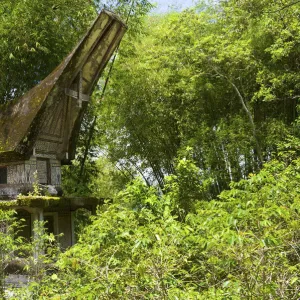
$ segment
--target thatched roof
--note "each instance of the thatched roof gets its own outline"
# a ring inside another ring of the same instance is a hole
[[[87,33],[74,49],[50,75],[36,86],[19,99],[14,101],[4,108],[0,113],[0,162],[9,161],[28,158],[31,154],[42,126],[43,120],[47,114],[51,113],[51,108],[56,101],[63,101],[67,97],[66,93],[66,89],[74,87],[74,83],[80,74],[82,79],[82,94],[90,95],[102,72],[120,41],[126,31],[126,27],[122,21],[113,13],[103,10],[97,18]],[[83,114],[87,104],[85,101],[82,106],[78,111],[67,142],[67,150],[70,154],[70,159],[74,157],[75,147]]]

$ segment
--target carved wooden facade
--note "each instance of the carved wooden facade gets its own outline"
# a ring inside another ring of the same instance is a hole
[[[42,185],[55,187],[58,192],[61,184],[61,164],[69,164],[75,155],[76,144],[83,115],[94,87],[102,72],[120,41],[126,30],[124,23],[113,13],[103,10],[83,38],[75,48],[51,74],[17,101],[12,102],[10,106],[0,109],[0,198],[10,197],[14,198],[18,194],[28,192],[35,181]]]

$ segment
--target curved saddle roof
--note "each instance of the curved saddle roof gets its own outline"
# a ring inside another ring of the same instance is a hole
[[[74,111],[72,121],[63,137],[66,141],[59,150],[62,153],[57,153],[57,156],[61,156],[64,151],[69,153],[69,160],[74,157],[76,141],[79,133],[80,126],[84,111],[87,105],[86,100],[91,93],[102,72],[121,40],[126,30],[126,25],[114,14],[104,9],[99,15],[91,27],[83,38],[74,49],[52,73],[18,100],[13,101],[0,112],[0,163],[27,158],[31,155],[48,115],[56,113],[54,107],[70,98],[77,100],[79,104],[76,109],[70,108]]]

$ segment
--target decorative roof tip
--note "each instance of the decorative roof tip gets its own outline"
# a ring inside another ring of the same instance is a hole
[[[114,12],[110,10],[105,8],[106,9],[102,9],[100,13],[100,15],[102,11],[103,12],[109,15],[113,18],[114,18],[120,22],[121,23],[122,23],[125,28],[128,29],[128,27],[126,23],[125,24],[125,20],[124,22],[121,17],[120,17]]]
[[[53,116],[59,111],[65,108],[65,103],[72,103],[68,106],[72,113],[64,116],[69,119],[68,129],[62,122],[61,134],[60,138],[64,140],[63,145],[57,149],[56,157],[62,157],[66,152],[70,153],[70,160],[75,156],[75,147],[83,114],[87,106],[88,100],[94,88],[106,65],[109,61],[113,53],[117,48],[121,40],[127,29],[126,25],[114,12],[103,9],[87,32],[81,40],[71,52],[61,63],[58,67],[36,86],[27,92],[25,95],[6,106],[4,110],[0,112],[0,164],[6,161],[11,157],[28,157],[41,135],[52,129],[46,128],[51,122],[48,116]],[[13,152],[18,155],[6,155]]]

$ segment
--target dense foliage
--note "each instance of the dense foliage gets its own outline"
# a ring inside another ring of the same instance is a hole
[[[125,21],[129,14],[133,16],[131,20],[133,28],[138,26],[141,17],[148,11],[151,6],[147,0],[120,1],[108,0],[109,1],[63,0],[1,0],[0,7],[0,50],[1,54],[0,61],[0,104],[6,103],[11,100],[19,97],[47,76],[62,60],[71,50],[84,34],[95,18],[98,11],[104,8],[110,9],[116,11]],[[131,34],[135,30],[129,30]]]
[[[15,235],[17,235],[18,227],[19,223],[15,220],[13,211],[4,211],[0,210],[0,298],[4,298],[5,292],[5,286],[6,270],[12,259],[14,251],[18,250],[22,240]]]
[[[128,23],[129,33],[122,43],[116,56],[110,61],[105,79],[100,81],[85,116],[79,141],[77,160],[64,170],[64,194],[109,198],[81,233],[78,244],[62,254],[55,256],[56,263],[25,290],[14,291],[17,299],[299,299],[300,234],[299,229],[300,189],[299,128],[300,66],[299,62],[300,2],[289,0],[226,0],[212,4],[202,1],[193,9],[161,15],[145,16],[151,7],[148,1],[113,1],[108,1],[109,7],[117,10]],[[5,1],[0,2],[0,47],[2,55],[0,59],[0,102],[4,103],[21,94],[49,73],[74,44],[101,5],[100,1],[76,1],[74,6],[68,0],[38,1]],[[9,259],[9,247],[17,247],[10,235],[3,235],[0,251]]]
[[[95,5],[94,7],[90,1],[80,0],[73,1],[67,0],[33,0],[29,1],[23,0],[11,1],[13,0],[2,0],[0,4],[0,50],[1,54],[0,61],[0,104],[5,103],[21,95],[47,76],[62,60],[69,52],[88,27],[96,15]]]
[[[300,226],[299,221],[300,199],[299,181],[300,177],[300,160],[274,160],[266,164],[259,174],[250,174],[249,179],[231,184],[231,189],[221,193],[218,199],[208,202],[200,199],[195,203],[192,195],[185,198],[194,202],[195,213],[188,213],[183,220],[180,205],[177,200],[180,196],[180,190],[185,188],[186,177],[191,178],[199,173],[193,162],[184,158],[177,163],[181,174],[167,179],[168,192],[161,196],[156,189],[148,187],[139,180],[129,185],[118,197],[114,204],[108,204],[100,208],[91,225],[84,230],[78,243],[60,257],[56,265],[57,270],[39,285],[34,285],[30,291],[33,298],[60,299],[75,299],[83,297],[90,299],[222,299],[226,298],[235,299],[298,299],[300,294],[299,286],[300,248],[299,250]]]
[[[200,5],[197,9],[160,16],[150,16],[139,38],[125,40],[122,44],[105,98],[100,107],[97,122],[98,131],[94,135],[95,144],[90,145],[91,153],[99,148],[126,172],[141,174],[148,184],[157,183],[163,190],[165,176],[174,173],[174,162],[179,152],[187,146],[194,147],[194,159],[201,172],[203,180],[211,179],[211,193],[206,195],[208,200],[213,198],[225,188],[228,188],[230,181],[244,179],[252,172],[259,170],[264,162],[269,161],[277,150],[276,144],[299,129],[292,125],[298,115],[297,106],[299,102],[299,67],[298,63],[299,41],[299,4],[289,5],[291,1],[224,1],[214,6]]]

